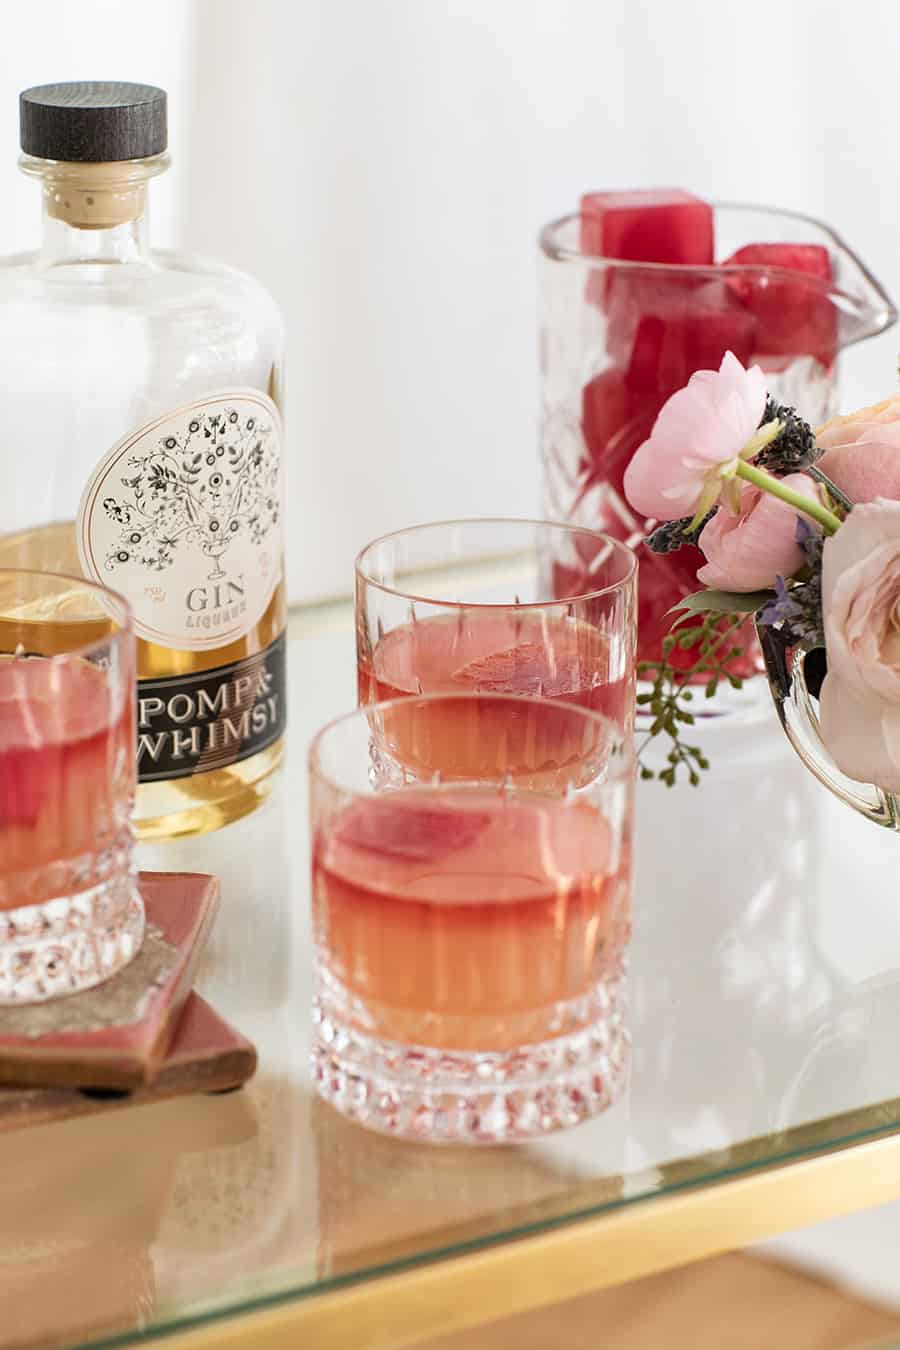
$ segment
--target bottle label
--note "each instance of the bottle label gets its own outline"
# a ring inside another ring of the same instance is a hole
[[[213,394],[170,412],[126,436],[106,455],[85,488],[79,508],[75,533],[84,574],[122,593],[132,605],[136,635],[156,644],[187,651],[220,648],[243,637],[264,614],[282,572],[282,509],[283,487],[280,416],[274,403],[259,391],[244,389]]]
[[[284,733],[286,722],[286,637],[283,632],[270,646],[260,653],[221,667],[192,674],[138,681],[138,782],[145,783],[175,779],[224,768],[266,749]]]

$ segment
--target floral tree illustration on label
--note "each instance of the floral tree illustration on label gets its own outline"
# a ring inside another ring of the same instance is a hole
[[[278,624],[273,634],[272,606],[282,575],[282,483],[280,415],[274,403],[261,392],[249,389],[215,394],[170,412],[124,437],[101,462],[83,494],[75,530],[83,571],[124,594],[133,606],[135,633],[147,645],[138,683],[138,781],[144,785],[208,774],[254,757],[278,741],[285,729],[285,641]]]
[[[78,548],[85,574],[124,593],[133,606],[137,635],[155,643],[187,650],[215,649],[238,639],[254,625],[265,610],[281,574],[281,477],[280,422],[276,406],[261,393],[251,390],[214,396],[171,413],[125,438],[102,461],[83,495],[78,518]]]

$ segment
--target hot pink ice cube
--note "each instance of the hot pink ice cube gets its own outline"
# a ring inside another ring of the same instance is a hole
[[[834,275],[830,255],[824,246],[816,244],[756,243],[741,247],[722,264],[742,264],[762,268],[779,268],[811,279],[796,281],[764,271],[739,273],[729,277],[728,282],[733,294],[758,321],[755,352],[765,366],[766,358],[811,355],[828,368],[836,357],[838,340],[837,311],[827,292]]]
[[[587,463],[584,467],[589,481],[610,483],[621,494],[625,470],[635,450],[649,435],[662,402],[655,395],[629,388],[626,373],[619,369],[611,369],[594,376],[582,390],[582,429],[587,455]]]
[[[639,189],[630,191],[597,192],[584,194],[581,200],[581,245],[583,252],[614,260],[692,265],[711,265],[714,257],[713,213],[709,204],[682,189]],[[588,276],[586,298],[601,307],[607,303],[612,285],[619,284],[620,296],[632,288],[639,292],[658,283],[646,274],[597,273]]]
[[[698,274],[690,269],[638,269],[631,267],[613,268],[605,274],[606,353],[615,365],[628,367],[639,324],[645,315],[668,316],[684,315],[696,307],[698,294],[711,284],[703,273]],[[725,292],[725,303],[738,307],[737,302]]]
[[[709,265],[713,262],[713,218],[711,206],[692,194],[680,189],[641,189],[629,191],[592,192],[581,198],[581,243],[583,251],[614,259],[652,262]]]
[[[640,318],[634,338],[626,379],[627,386],[633,392],[666,397],[685,385],[696,370],[717,370],[726,352],[731,351],[745,366],[750,362],[756,338],[757,322],[755,315],[733,300],[725,284],[712,280],[687,298],[659,304]]]

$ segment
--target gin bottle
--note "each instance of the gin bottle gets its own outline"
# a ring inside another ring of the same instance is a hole
[[[0,450],[6,457],[5,490],[0,496],[0,565],[36,567],[87,576],[123,593],[132,606],[138,638],[138,831],[145,838],[214,829],[257,805],[281,756],[285,721],[285,619],[281,402],[282,324],[276,305],[259,282],[222,264],[150,249],[147,206],[150,180],[167,168],[166,93],[153,87],[118,83],[73,83],[30,88],[20,97],[21,169],[39,181],[43,196],[43,236],[38,251],[0,261],[0,365],[3,393]],[[234,191],[223,189],[222,210],[236,209]]]

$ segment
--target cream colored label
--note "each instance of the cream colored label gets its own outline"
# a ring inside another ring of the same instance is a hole
[[[221,647],[244,636],[261,619],[281,575],[283,492],[280,416],[273,402],[257,390],[244,389],[213,394],[162,416],[125,437],[102,460],[83,493],[77,520],[77,541],[82,567],[88,576],[124,594],[133,607],[137,635],[172,649],[206,650]]]

